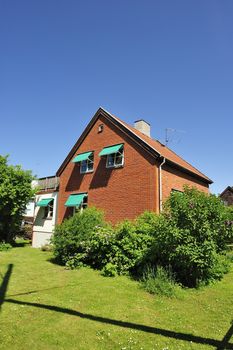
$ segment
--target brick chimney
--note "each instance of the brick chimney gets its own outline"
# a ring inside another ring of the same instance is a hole
[[[147,136],[151,137],[150,130],[151,132],[151,127],[149,123],[148,123],[144,120],[140,119],[142,120],[138,120],[134,122],[134,128],[138,130]]]

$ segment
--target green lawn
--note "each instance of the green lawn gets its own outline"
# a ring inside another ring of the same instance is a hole
[[[189,349],[233,349],[233,327],[231,322],[233,317],[232,309],[233,301],[233,269],[221,282],[202,290],[183,291],[178,299],[170,299],[163,297],[153,296],[143,291],[138,283],[126,277],[106,278],[101,276],[99,272],[86,268],[75,271],[69,271],[48,261],[52,254],[28,247],[19,247],[6,252],[0,252],[0,349],[25,349],[86,349],[162,349],[170,350]]]

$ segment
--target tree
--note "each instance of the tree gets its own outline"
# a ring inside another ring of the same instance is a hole
[[[213,280],[220,279],[228,269],[228,263],[224,255],[228,242],[233,238],[233,218],[232,214],[229,210],[217,196],[203,193],[194,188],[185,187],[183,193],[176,192],[172,193],[166,203],[163,214],[160,216],[160,220],[155,228],[155,242],[150,254],[154,262],[164,267],[170,267],[175,274],[179,282],[188,287],[195,287],[201,283],[207,283]]]
[[[8,156],[0,156],[0,241],[13,242],[15,236],[19,230],[22,220],[23,215],[25,211],[27,203],[32,199],[36,191],[32,189],[31,184],[33,177],[31,171],[26,171],[22,169],[20,165],[13,166],[8,164]]]

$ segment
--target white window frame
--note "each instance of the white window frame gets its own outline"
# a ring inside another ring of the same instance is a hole
[[[93,153],[88,157],[89,158],[80,162],[80,173],[83,174],[90,173],[94,171],[94,153]],[[85,170],[83,170],[83,167],[85,167]]]
[[[81,204],[77,207],[78,206],[74,207],[73,208],[73,217],[76,213],[81,212],[82,214],[83,210],[85,210],[87,208],[88,204],[88,196],[89,195],[85,196]]]
[[[124,165],[125,158],[124,153],[124,147],[122,147],[118,152],[107,155],[106,164],[106,168],[116,168],[123,167]],[[117,157],[119,157],[119,154],[122,158],[122,162],[119,164],[116,163]],[[114,158],[114,160],[113,165],[109,165],[109,158],[110,156]]]
[[[54,198],[51,202],[51,204],[50,204],[46,207],[44,209],[44,219],[52,219],[54,214]]]

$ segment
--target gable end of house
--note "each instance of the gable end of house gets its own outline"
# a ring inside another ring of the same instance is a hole
[[[198,179],[209,185],[214,182],[180,157],[163,145],[147,136],[142,134],[141,132],[130,126],[106,110],[104,108],[100,107],[95,114],[79,138],[61,165],[56,174],[58,176],[60,176],[65,168],[76,152],[84,140],[87,136],[93,126],[96,122],[101,116],[110,122],[117,128],[122,132],[123,132],[145,151],[161,163],[164,158],[167,164],[174,168],[187,174],[193,176]],[[167,157],[166,154],[162,154],[158,149],[159,143],[161,148],[163,146],[165,150],[171,154],[174,158],[179,160],[179,164],[178,162]],[[153,144],[157,143],[157,147]]]

